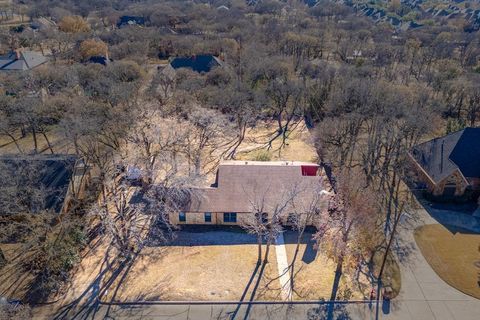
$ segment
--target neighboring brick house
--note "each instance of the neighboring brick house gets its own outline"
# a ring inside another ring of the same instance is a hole
[[[281,161],[273,162],[251,161],[225,161],[220,163],[217,173],[215,182],[212,186],[194,189],[190,200],[183,212],[170,216],[170,221],[175,224],[241,224],[246,214],[253,212],[254,203],[261,203],[265,214],[270,215],[274,206],[284,201],[286,194],[295,188],[303,191],[298,193],[296,201],[302,201],[306,203],[319,191],[324,192],[323,186],[328,185],[326,177],[318,164],[312,163]],[[284,211],[284,223],[288,224],[288,214],[293,209],[287,207]]]
[[[418,145],[413,148],[408,155],[421,180],[425,183],[429,192],[436,196],[463,196],[467,190],[480,191],[480,128],[465,128],[465,129],[426,142]]]

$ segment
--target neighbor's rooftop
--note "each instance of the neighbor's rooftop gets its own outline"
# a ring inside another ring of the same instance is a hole
[[[464,177],[469,178],[480,178],[480,128],[465,128],[465,129],[425,142],[416,146],[411,150],[411,154],[415,160],[425,171],[435,183],[437,183],[448,177],[457,170],[461,172]]]

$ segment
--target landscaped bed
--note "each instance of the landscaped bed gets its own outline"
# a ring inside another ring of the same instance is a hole
[[[445,282],[459,290],[469,295],[480,298],[480,234],[452,226],[436,224],[422,226],[416,229],[414,234],[416,242],[420,249],[423,255],[434,270]]]

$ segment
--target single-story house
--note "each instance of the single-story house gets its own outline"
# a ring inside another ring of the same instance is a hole
[[[0,156],[0,178],[3,182],[0,186],[0,213],[8,214],[28,211],[35,212],[48,211],[58,213],[65,213],[71,204],[72,200],[83,198],[85,189],[89,176],[88,168],[81,159],[74,155],[23,155],[14,154]]]
[[[31,22],[30,27],[33,30],[43,30],[56,29],[57,26],[55,22],[52,20],[48,18],[44,17],[40,17],[35,19]]]
[[[216,67],[220,67],[224,64],[220,59],[212,55],[195,55],[188,57],[179,57],[173,58],[171,62],[170,61],[170,66],[175,70],[182,68],[188,68],[199,73],[212,71],[211,70]]]
[[[38,66],[47,62],[49,60],[41,54],[36,52],[17,49],[4,56],[0,56],[0,71],[11,71],[18,70],[23,71],[32,69]]]
[[[170,221],[175,224],[212,224],[229,225],[242,224],[247,214],[254,212],[259,212],[259,207],[265,215],[271,216],[273,212],[280,212],[274,208],[291,198],[292,193],[296,194],[293,201],[288,204],[282,212],[282,222],[288,225],[289,213],[293,212],[293,202],[297,211],[311,203],[321,195],[328,194],[326,187],[326,177],[318,164],[302,162],[280,161],[273,162],[253,161],[222,161],[218,167],[215,183],[209,187],[197,188],[193,190],[190,199],[181,213],[170,214]]]
[[[409,152],[408,156],[415,170],[418,174],[422,182],[426,184],[428,191],[435,196],[460,196],[464,195],[466,190],[480,191],[480,128],[467,128],[423,143],[416,146]]]

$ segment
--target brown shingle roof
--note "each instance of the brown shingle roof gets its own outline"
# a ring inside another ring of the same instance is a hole
[[[302,167],[320,167],[315,163],[283,162],[225,161],[220,164],[217,174],[217,185],[213,187],[199,188],[192,193],[192,199],[186,211],[193,212],[252,212],[252,202],[261,201],[265,203],[265,212],[270,207],[278,204],[284,196],[296,187],[301,190],[300,194],[307,201],[313,197],[312,192],[318,192],[324,183],[324,176],[302,176]]]

